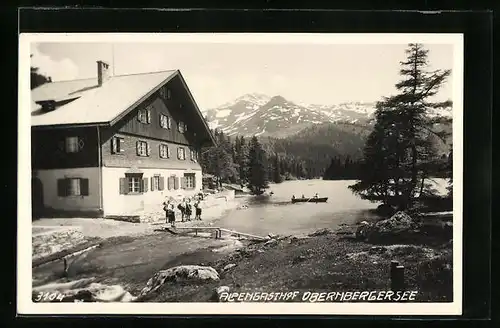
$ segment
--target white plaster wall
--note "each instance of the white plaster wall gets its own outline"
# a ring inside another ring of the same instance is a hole
[[[37,170],[38,176],[43,186],[44,206],[60,210],[99,210],[99,172],[100,168],[96,167],[94,168],[79,168],[63,169],[41,170]],[[74,196],[58,197],[57,180],[63,178],[85,178],[89,180],[89,196]]]
[[[148,178],[148,191],[142,194],[132,195],[120,195],[119,184],[120,178],[124,177],[129,168],[121,168],[103,167],[103,208],[105,216],[112,215],[131,215],[135,212],[143,210],[146,206],[154,204],[161,204],[166,196],[190,196],[200,192],[202,187],[202,171],[196,170],[154,169],[140,169],[143,173],[143,178]],[[168,185],[167,178],[172,175],[180,177],[185,173],[195,173],[196,185],[195,189],[185,190],[180,188],[176,190],[168,190]],[[151,177],[158,174],[164,177],[164,191],[157,190],[151,191]]]

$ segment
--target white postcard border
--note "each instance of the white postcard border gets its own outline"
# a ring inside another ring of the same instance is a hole
[[[175,315],[202,314],[206,315],[231,314],[268,314],[291,315],[298,314],[333,315],[462,315],[462,237],[463,144],[463,34],[324,34],[226,33],[222,34],[206,33],[78,33],[33,33],[20,35],[19,44],[18,174],[17,285],[17,309],[19,314],[138,314]],[[428,44],[449,44],[454,46],[454,62],[452,71],[453,87],[453,266],[453,302],[447,303],[59,303],[32,303],[31,232],[31,137],[30,112],[31,102],[29,74],[30,70],[30,44],[39,42],[120,42],[211,43],[262,43],[283,44],[287,43],[316,44],[406,44],[412,42]]]

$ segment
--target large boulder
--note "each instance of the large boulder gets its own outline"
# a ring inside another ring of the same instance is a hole
[[[32,292],[34,300],[37,301],[40,295],[48,295],[49,297],[40,300],[49,302],[53,301],[60,302],[74,302],[78,301],[85,302],[133,302],[136,298],[119,285],[108,285],[92,282],[95,278],[89,278],[65,283],[51,283],[46,285],[35,287]],[[62,301],[57,295],[63,296]],[[54,294],[54,298],[49,296]]]
[[[375,243],[391,243],[403,240],[418,231],[419,224],[403,211],[398,212],[388,219],[381,220],[373,224],[363,222],[358,228],[356,232],[356,237],[359,239]]]
[[[390,218],[385,220],[378,221],[373,227],[368,235],[368,240],[372,242],[389,242],[401,240],[407,238],[417,230],[420,225],[408,215],[404,212],[400,211],[395,214]]]
[[[219,275],[215,269],[207,266],[187,265],[183,265],[159,271],[147,282],[146,287],[143,288],[139,296],[142,297],[157,290],[167,282],[194,281],[192,282],[209,281],[219,281]]]

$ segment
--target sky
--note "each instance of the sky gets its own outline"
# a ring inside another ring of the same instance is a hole
[[[97,77],[97,59],[109,62],[115,75],[139,73],[176,69],[180,70],[200,108],[207,109],[219,106],[247,93],[261,93],[271,96],[280,95],[294,102],[326,105],[352,101],[373,102],[395,93],[394,84],[399,81],[399,62],[405,59],[406,44],[312,44],[226,43],[112,43],[104,42],[98,43],[45,42],[31,44],[32,66],[39,67],[39,72],[49,76],[55,81]],[[449,44],[423,44],[429,51],[430,69],[451,69],[453,65],[453,46]],[[439,99],[452,99],[451,79],[440,91]]]

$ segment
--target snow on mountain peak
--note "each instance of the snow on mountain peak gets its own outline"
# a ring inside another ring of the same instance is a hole
[[[295,103],[286,99],[282,96],[278,95],[271,97],[258,93],[250,93],[238,97],[233,101],[206,112],[206,117],[210,127],[220,129],[229,135],[238,134],[283,137],[294,133],[307,126],[324,123],[346,122],[354,124],[367,124],[372,117],[375,110],[375,103],[365,102],[347,102],[330,105]],[[441,111],[431,114],[440,115]]]

